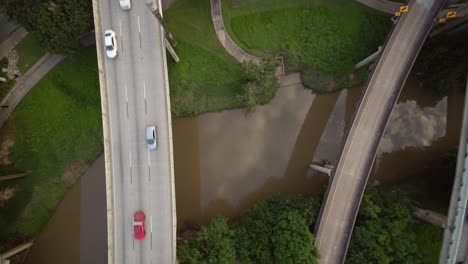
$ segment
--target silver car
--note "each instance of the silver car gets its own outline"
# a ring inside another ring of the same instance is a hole
[[[120,5],[121,9],[126,10],[132,9],[131,8],[131,0],[119,0]]]
[[[146,137],[147,145],[149,150],[155,150],[157,147],[157,138],[156,127],[150,125],[146,127]]]

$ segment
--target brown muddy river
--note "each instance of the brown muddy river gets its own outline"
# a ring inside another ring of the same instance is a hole
[[[260,199],[275,193],[298,193],[306,195],[316,194],[327,181],[327,176],[311,172],[308,168],[310,162],[326,159],[333,161],[337,156],[346,126],[349,121],[360,94],[359,87],[334,94],[315,95],[297,85],[281,87],[270,104],[258,107],[248,115],[241,109],[207,114],[194,118],[181,118],[173,121],[177,216],[179,229],[187,222],[205,224],[215,215],[235,217]],[[442,95],[420,86],[414,79],[409,78],[393,112],[380,146],[370,179],[371,183],[390,183],[421,174],[431,169],[433,159],[457,147],[463,103],[463,88],[455,88]],[[39,236],[26,263],[79,263],[81,250],[81,263],[106,262],[106,233],[103,159],[97,161],[77,185],[68,192],[54,215]],[[82,229],[80,233],[80,216]]]
[[[281,87],[277,95],[269,105],[259,107],[247,117],[242,110],[236,110],[205,114],[197,118],[179,119],[173,123],[176,182],[176,197],[179,228],[183,226],[185,221],[193,223],[206,223],[218,213],[233,218],[260,199],[275,193],[298,193],[306,195],[316,194],[327,180],[327,176],[311,172],[308,168],[310,161],[335,160],[339,151],[344,133],[360,94],[360,88],[349,89],[338,94],[314,95],[298,86]],[[406,177],[420,175],[432,167],[432,161],[444,153],[454,149],[458,144],[463,103],[463,89],[453,89],[444,95],[439,94],[420,86],[414,78],[410,78],[407,83],[393,112],[380,146],[370,179],[373,184],[396,182]]]

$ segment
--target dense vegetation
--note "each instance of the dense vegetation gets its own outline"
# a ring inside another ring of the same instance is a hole
[[[468,34],[468,30],[454,35],[443,34],[434,39],[430,39],[423,48],[419,57],[415,65],[415,69],[418,73],[418,77],[429,87],[438,91],[445,91],[452,87],[461,83],[462,83],[463,87],[466,80],[466,74],[468,71],[468,49],[466,48],[468,45],[468,38],[466,38],[466,34]]]
[[[22,100],[8,120],[0,130],[0,137],[2,145],[9,141],[11,146],[7,152],[7,156],[2,156],[0,170],[0,175],[5,175],[18,172],[30,172],[26,177],[18,179],[0,182],[0,190],[5,189],[14,190],[15,194],[0,209],[0,246],[7,246],[6,239],[15,239],[15,236],[26,237],[34,236],[48,219],[53,212],[58,201],[62,196],[66,188],[73,184],[88,164],[90,164],[103,149],[99,85],[96,61],[96,48],[92,46],[67,57],[38,82]]]
[[[168,26],[178,43],[175,49],[180,59],[180,63],[175,63],[169,57],[169,77],[172,111],[177,116],[195,115],[206,112],[243,107],[266,103],[272,98],[277,87],[270,63],[264,66],[247,65],[243,66],[228,54],[221,45],[215,34],[211,18],[209,1],[180,0],[175,3],[164,13]],[[261,80],[252,80],[252,75],[259,76]]]
[[[298,195],[291,195],[284,197],[276,195],[264,200],[259,201],[237,219],[228,224],[225,218],[219,217],[215,218],[210,225],[201,228],[199,232],[187,237],[178,244],[178,256],[182,263],[235,263],[236,260],[246,264],[261,263],[317,263],[320,254],[313,245],[314,237],[311,231],[315,224],[318,215],[320,194],[315,198],[305,198]],[[413,194],[400,187],[382,188],[368,187],[362,201],[345,263],[436,263],[442,237],[442,229],[420,221],[413,218],[412,211],[418,203],[412,199]]]
[[[389,19],[351,1],[335,1],[328,3],[301,0],[285,1],[258,1],[251,0],[241,1],[238,7],[233,8],[228,0],[223,0],[223,14],[226,27],[235,41],[244,49],[259,56],[264,56],[267,51],[279,54],[284,57],[288,71],[300,71],[305,85],[317,91],[335,90],[354,83],[365,78],[360,71],[355,77],[349,78],[355,64],[377,50],[378,46],[382,45],[390,25]]]
[[[421,257],[416,240],[416,232],[415,234],[416,221],[412,215],[412,204],[407,194],[397,189],[389,192],[383,192],[369,186],[362,201],[349,249],[347,257],[347,263],[421,263]]]
[[[264,264],[277,263],[317,263],[318,254],[313,245],[314,237],[309,230],[311,220],[315,218],[319,208],[316,200],[295,195],[284,197],[274,196],[259,202],[228,227],[224,218],[215,218],[208,227],[204,227],[197,233],[178,245],[178,258],[184,263],[233,263],[236,258],[245,264],[252,263]],[[219,245],[215,241],[220,241]]]
[[[92,0],[50,0],[46,1],[26,0],[3,0],[0,7],[4,13],[12,19],[26,28],[29,32],[38,31],[40,40],[53,52],[60,53],[69,52],[78,47],[78,43],[77,39],[84,34],[88,33],[93,28],[93,21]]]

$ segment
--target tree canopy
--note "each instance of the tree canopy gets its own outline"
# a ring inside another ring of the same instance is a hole
[[[317,263],[318,253],[313,244],[314,238],[308,227],[315,218],[319,207],[318,202],[312,198],[305,198],[298,195],[292,195],[284,197],[275,195],[267,199],[257,202],[255,206],[248,210],[233,223],[229,229],[224,218],[217,218],[208,226],[203,228],[190,238],[188,242],[179,243],[177,251],[181,263],[235,263],[235,258],[244,264],[253,263],[257,264],[268,263],[297,263],[312,264]]]
[[[201,227],[201,230],[191,237],[189,241],[184,242],[178,246],[177,253],[178,253],[178,257],[182,263],[205,264],[227,264],[234,263],[235,257],[235,251],[232,238],[233,232],[229,229],[226,218],[221,217],[215,217],[212,221],[210,225]]]
[[[1,10],[10,18],[23,26],[29,31],[38,31],[42,42],[47,46],[50,51],[57,53],[64,53],[69,52],[78,46],[78,38],[87,33],[93,28],[93,17],[92,2],[88,0],[2,0]]]
[[[416,236],[414,229],[415,221],[411,213],[412,204],[406,193],[396,189],[390,192],[385,192],[369,186],[363,198],[350,244],[346,261],[348,263],[421,263],[421,258],[416,241]]]

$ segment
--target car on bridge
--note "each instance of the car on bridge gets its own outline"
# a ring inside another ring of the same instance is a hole
[[[129,0],[119,0],[120,8],[121,6],[122,10],[127,10],[131,9],[131,1]]]
[[[134,213],[133,222],[133,227],[134,237],[136,240],[140,240],[144,239],[145,235],[145,214],[141,211],[139,211]]]
[[[157,139],[156,126],[152,125],[150,125],[146,127],[146,138],[147,146],[149,150],[155,150],[157,147]]]
[[[114,31],[109,29],[105,31],[104,38],[104,44],[106,52],[107,57],[111,59],[114,59],[117,55],[117,48],[116,35]]]

